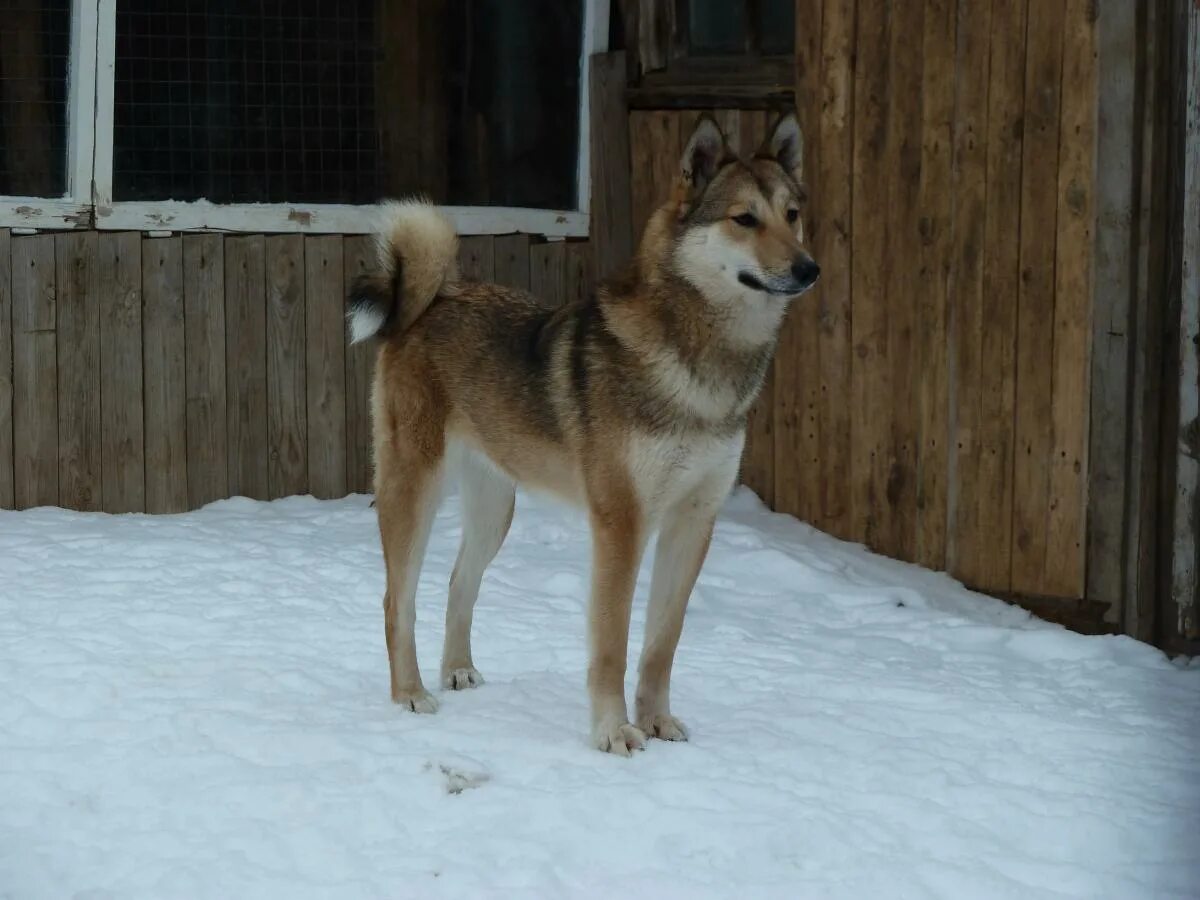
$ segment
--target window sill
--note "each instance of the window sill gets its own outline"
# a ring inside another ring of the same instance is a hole
[[[679,85],[629,88],[625,94],[630,109],[790,109],[795,103],[795,94],[792,88],[779,85],[730,85],[681,84]]]
[[[0,202],[0,227],[38,229],[73,229],[90,227],[92,221],[92,204],[66,198],[1,197]]]
[[[370,233],[377,226],[372,206],[301,204],[213,204],[206,201],[148,201],[140,202],[119,202],[95,208],[94,228],[105,230],[155,231],[209,231],[255,233],[302,233],[355,234]],[[589,215],[584,212],[502,207],[449,207],[444,207],[461,235],[524,233],[556,237],[587,237],[589,229]],[[0,226],[51,229],[92,227],[92,206],[73,201],[8,198],[0,200]]]

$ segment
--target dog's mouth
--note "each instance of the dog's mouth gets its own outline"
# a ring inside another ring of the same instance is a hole
[[[806,284],[790,279],[782,283],[775,281],[765,282],[749,272],[741,271],[737,277],[738,282],[753,290],[779,297],[795,297],[804,293],[814,285],[816,279]]]

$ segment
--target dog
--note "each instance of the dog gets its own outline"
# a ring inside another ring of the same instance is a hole
[[[789,303],[816,283],[820,270],[805,248],[802,230],[802,135],[794,114],[777,121],[761,148],[751,158],[738,158],[713,118],[701,117],[684,150],[677,188],[649,220],[631,265],[584,300],[554,310],[520,289],[460,281],[456,267],[457,235],[444,213],[422,199],[382,204],[377,266],[354,281],[346,301],[352,342],[379,339],[372,397],[375,500],[386,568],[385,629],[393,701],[417,713],[433,713],[438,704],[422,683],[414,642],[415,590],[443,480],[451,469],[462,479],[463,537],[450,581],[441,672],[442,687],[457,690],[482,684],[471,655],[472,615],[484,571],[500,548],[514,516],[515,485],[546,490],[587,510],[593,553],[588,619],[591,739],[599,750],[627,756],[649,737],[686,741],[689,731],[672,713],[669,700],[670,674],[690,594],[706,555],[718,510],[736,483],[748,414],[764,382]],[[633,721],[628,715],[624,687],[632,594],[643,550],[654,533],[658,534]]]

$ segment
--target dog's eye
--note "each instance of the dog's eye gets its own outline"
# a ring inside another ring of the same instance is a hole
[[[743,227],[750,228],[756,227],[758,225],[758,221],[756,217],[749,213],[745,213],[732,217],[734,222]]]
[[[798,220],[799,214],[798,210],[793,208],[794,209],[788,209],[786,213],[786,221],[790,224],[794,224]]]

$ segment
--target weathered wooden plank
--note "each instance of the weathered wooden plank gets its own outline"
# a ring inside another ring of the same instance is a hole
[[[978,584],[981,558],[988,548],[988,537],[980,533],[978,516],[980,485],[981,356],[983,335],[982,309],[984,296],[983,265],[985,247],[988,110],[988,68],[991,31],[989,10],[967,0],[959,0],[956,91],[957,110],[954,133],[955,219],[952,253],[954,322],[951,367],[953,405],[950,411],[954,441],[950,456],[951,483],[949,492],[947,566],[950,572],[970,585]]]
[[[1028,13],[1020,246],[1020,284],[1016,365],[1016,453],[1014,471],[1012,590],[1021,594],[1044,594],[1050,461],[1052,434],[1052,376],[1055,288],[1055,246],[1051,237],[1057,233],[1058,202],[1059,116],[1065,5],[1030,3]]]
[[[1125,532],[1136,533],[1134,507],[1127,503],[1127,488],[1138,479],[1130,457],[1134,452],[1129,400],[1136,379],[1132,356],[1131,314],[1135,244],[1135,159],[1140,136],[1140,111],[1135,97],[1139,63],[1138,13],[1135,4],[1101,3],[1097,11],[1097,96],[1099,124],[1096,151],[1096,269],[1092,303],[1091,422],[1088,457],[1087,568],[1085,595],[1091,600],[1107,604],[1106,621],[1119,626],[1124,620],[1125,571],[1130,559],[1124,540]]]
[[[822,26],[820,82],[809,87],[809,80],[802,78],[804,90],[818,91],[821,101],[816,140],[806,135],[807,170],[813,179],[811,221],[814,256],[823,270],[815,295],[819,327],[819,391],[820,526],[841,538],[851,538],[851,404],[852,366],[851,327],[852,285],[851,249],[854,130],[853,125],[855,22],[854,4],[826,3],[823,13]],[[785,462],[776,456],[776,476]],[[797,16],[797,28],[803,27]]]
[[[524,234],[496,236],[494,243],[494,276],[496,283],[528,291],[530,283],[530,250],[531,242],[529,236]]]
[[[1178,39],[1184,50],[1186,74],[1180,74],[1184,104],[1182,154],[1180,163],[1182,219],[1180,255],[1179,404],[1178,410],[1179,436],[1176,449],[1177,467],[1172,555],[1171,596],[1175,609],[1174,620],[1166,623],[1175,639],[1193,641],[1200,639],[1200,610],[1198,606],[1197,539],[1197,516],[1200,497],[1200,397],[1200,207],[1200,7],[1188,2],[1177,27],[1183,32]]]
[[[793,307],[783,328],[775,360],[757,400],[747,416],[746,440],[741,463],[741,481],[749,487],[770,507],[779,508],[776,474],[777,435],[775,426],[776,384],[786,377],[779,370],[781,360],[797,360],[807,367],[816,367],[817,360],[812,297],[804,297],[799,309]],[[727,142],[741,155],[749,157],[765,142],[768,128],[779,116],[763,111],[718,111],[716,117],[726,135]],[[819,471],[814,464],[811,447],[801,442],[796,458],[789,460],[786,472],[797,474],[796,480],[811,489],[796,491],[807,503],[814,494]],[[681,121],[679,158],[694,127],[693,116]],[[791,388],[801,391],[815,391],[815,383],[802,381]],[[804,508],[810,518],[813,511],[811,504]],[[814,422],[808,432],[816,431]],[[812,409],[811,404],[805,403],[806,409]]]
[[[494,278],[494,238],[486,235],[460,237],[458,261],[460,275],[465,281],[480,282],[492,282]]]
[[[12,316],[11,241],[8,229],[0,229],[0,509],[15,509],[13,434],[13,321]]]
[[[229,496],[226,354],[225,279],[224,239],[220,235],[204,234],[183,237],[183,272],[186,360],[186,441],[188,506],[194,508]]]
[[[98,235],[94,232],[70,232],[55,235],[56,262],[58,389],[59,504],[67,508],[92,511],[102,509],[100,381]]]
[[[1131,334],[1138,336],[1131,355],[1132,389],[1129,462],[1132,476],[1127,486],[1129,531],[1125,539],[1130,562],[1126,571],[1122,623],[1125,632],[1141,640],[1152,641],[1158,633],[1163,612],[1161,598],[1165,597],[1162,555],[1164,536],[1171,528],[1170,515],[1163,512],[1171,502],[1173,485],[1164,475],[1175,446],[1170,426],[1173,391],[1178,389],[1178,381],[1169,374],[1179,344],[1157,337],[1170,334],[1168,293],[1165,284],[1170,236],[1176,229],[1174,183],[1169,174],[1176,143],[1167,136],[1176,123],[1171,120],[1175,98],[1170,77],[1176,69],[1171,37],[1173,17],[1169,3],[1149,3],[1139,7],[1139,69],[1146,74],[1138,91],[1139,115],[1137,142],[1142,164],[1135,174],[1137,205],[1134,223],[1135,273]]]
[[[954,0],[926,0],[924,11],[921,146],[917,225],[920,238],[918,257],[919,266],[915,361],[919,372],[917,422],[918,439],[915,552],[914,560],[927,568],[941,569],[945,566],[950,439],[949,410],[948,335],[953,234],[953,161],[957,9]]]
[[[852,341],[855,360],[852,369],[851,398],[851,444],[852,538],[877,549],[883,541],[879,512],[886,492],[886,460],[890,435],[890,396],[888,383],[886,279],[885,275],[886,223],[879,210],[880,198],[886,196],[888,173],[883,166],[887,155],[888,120],[891,99],[889,55],[891,24],[891,5],[883,0],[859,0],[854,89],[853,213],[854,229],[852,264]]]
[[[266,357],[265,239],[261,234],[225,238],[226,387],[227,398],[229,491],[231,496],[244,496],[264,500],[269,498]]]
[[[12,237],[13,407],[15,506],[19,509],[59,504],[58,427],[58,378],[56,328],[56,284],[54,235]]]
[[[144,240],[142,250],[143,343],[145,475],[145,508],[149,513],[175,513],[188,509],[187,448],[187,397],[182,239],[177,236]]]
[[[1088,368],[1095,237],[1094,168],[1096,131],[1095,4],[1090,0],[1067,0],[1063,33],[1061,100],[1060,104],[1057,235],[1055,257],[1055,294],[1052,341],[1053,351],[1049,484],[1043,590],[1048,595],[1082,597],[1084,592],[1088,423]]]
[[[268,491],[271,498],[308,493],[307,416],[304,262],[304,236],[298,235],[270,235],[265,241],[265,260],[267,303],[266,335],[267,339]]]
[[[347,492],[346,380],[344,322],[343,314],[345,289],[342,238],[338,236],[307,236],[305,242],[306,345],[308,444],[310,492],[318,498],[343,497]]]
[[[591,201],[590,208],[592,225],[590,239],[593,249],[597,278],[602,280],[627,265],[632,255],[634,242],[631,188],[631,160],[629,118],[625,99],[626,79],[625,51],[593,55],[590,60],[589,113],[591,118],[590,133],[599,138],[592,141],[590,160]]]
[[[558,306],[565,302],[566,296],[565,287],[566,257],[565,242],[558,241],[532,244],[530,248],[530,292],[549,306]]]
[[[98,240],[100,373],[101,423],[102,508],[109,513],[142,512],[146,508],[145,479],[144,407],[143,402],[142,237],[136,232],[100,233]]]
[[[367,494],[372,491],[371,383],[377,346],[373,340],[346,347],[346,387],[347,491]],[[344,277],[342,297],[347,296],[351,285],[356,277],[370,268],[374,261],[374,242],[370,236],[347,236],[343,239]],[[528,257],[526,252],[524,265],[528,266]]]
[[[652,212],[665,202],[678,175],[680,162],[678,150],[682,138],[685,142],[690,135],[680,136],[679,114],[671,111],[638,111],[630,112],[630,121],[632,208],[634,247],[638,245],[646,224]]]
[[[913,37],[924,34],[924,0],[905,0],[894,5],[889,50],[892,100],[888,124],[886,171],[888,178],[886,267],[888,275],[888,366],[886,375],[890,394],[890,431],[886,467],[879,471],[883,479],[886,526],[883,532],[883,544],[888,554],[906,560],[915,559],[917,515],[917,426],[919,419],[918,391],[913,388],[926,373],[913,364],[914,332],[918,324],[918,300],[928,286],[920,277],[919,205],[922,152],[923,45]]]
[[[1017,308],[1020,286],[1019,251],[1025,62],[1024,41],[992,40],[990,50],[987,140],[987,206],[984,230],[982,345],[980,361],[980,399],[978,489],[975,497],[977,530],[985,544],[974,568],[974,586],[987,590],[1009,591],[1011,581],[1013,483]],[[1026,34],[1026,0],[994,0],[990,30],[993,35]]]
[[[666,67],[669,57],[674,21],[675,4],[667,0],[642,0],[638,5],[637,48],[642,73],[659,70]]]
[[[566,303],[577,303],[583,301],[592,295],[595,285],[593,249],[590,242],[580,241],[565,242],[564,298]]]

